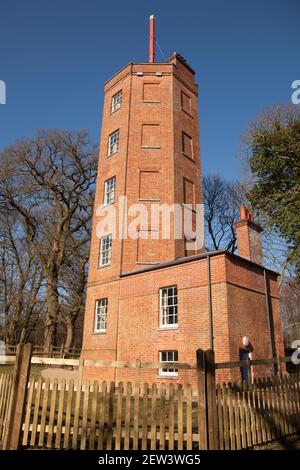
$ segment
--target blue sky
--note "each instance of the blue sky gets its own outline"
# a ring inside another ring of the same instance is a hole
[[[175,50],[181,53],[196,71],[200,91],[199,100],[202,166],[204,173],[219,173],[232,180],[240,177],[240,164],[237,158],[241,135],[251,120],[266,107],[280,103],[290,103],[292,80],[300,79],[299,60],[300,0],[208,0],[115,0],[110,2],[98,0],[11,0],[0,3],[0,80],[5,80],[7,87],[7,105],[0,105],[0,150],[21,137],[33,136],[37,128],[88,129],[94,141],[99,141],[103,98],[103,82],[129,62],[147,61],[148,47],[148,17],[153,12],[157,19],[157,39],[166,59]],[[157,50],[157,61],[163,61],[161,54]]]

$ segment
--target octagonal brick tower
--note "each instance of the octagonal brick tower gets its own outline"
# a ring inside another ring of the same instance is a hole
[[[198,91],[194,72],[184,59],[174,52],[169,61],[164,63],[130,63],[105,83],[103,117],[91,245],[82,357],[116,359],[116,338],[118,326],[118,282],[123,273],[182,257],[196,254],[200,251],[186,251],[186,239],[174,239],[171,226],[171,239],[162,239],[161,229],[155,234],[149,232],[149,227],[139,226],[141,236],[137,239],[122,239],[118,236],[113,239],[99,239],[97,232],[98,217],[97,210],[103,202],[114,207],[119,215],[120,196],[126,196],[128,207],[136,203],[142,203],[150,213],[150,206],[157,204],[190,204],[194,207],[202,202],[201,174],[199,140],[198,109]],[[95,311],[97,300],[104,298],[108,301],[107,327],[100,338],[95,333]]]

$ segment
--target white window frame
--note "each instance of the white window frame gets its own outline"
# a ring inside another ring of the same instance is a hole
[[[160,328],[167,329],[178,328],[178,295],[177,286],[175,285],[173,286],[169,286],[160,288]],[[175,299],[175,288],[176,290],[176,302],[169,304],[169,298]],[[169,323],[168,321],[173,315],[177,321]],[[175,309],[175,313],[171,314],[169,312],[171,308]],[[167,291],[167,297],[164,296],[164,291]],[[172,291],[172,295],[169,295],[169,290]]]
[[[119,90],[117,93],[112,96],[111,107],[111,113],[113,113],[119,109],[121,108],[122,104],[122,90]]]
[[[105,207],[106,206],[113,204],[115,201],[116,180],[116,177],[114,176],[105,181],[104,186],[104,199],[103,203]]]
[[[178,363],[178,351],[176,350],[168,350],[166,351],[159,351],[159,362],[161,363],[166,362],[170,363],[170,362],[175,364]],[[178,369],[174,368],[160,368],[159,371],[159,376],[170,377],[178,377]],[[165,359],[164,360],[163,355],[167,355]]]
[[[118,152],[119,150],[120,132],[118,128],[117,130],[112,133],[109,135],[108,150],[108,157],[109,157]]]
[[[95,314],[94,331],[96,333],[105,333],[107,328],[108,305],[108,300],[107,298],[104,298],[96,300]]]
[[[110,234],[105,236],[100,239],[100,253],[99,266],[101,267],[108,266],[111,264],[111,260],[112,240],[112,234]]]

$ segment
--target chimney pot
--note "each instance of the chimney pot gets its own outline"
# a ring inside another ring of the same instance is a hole
[[[243,257],[261,265],[263,264],[262,246],[261,235],[262,229],[258,225],[254,223],[254,218],[252,210],[248,210],[245,206],[240,206],[240,220],[235,223],[236,233],[237,238],[238,252],[239,256]]]
[[[242,220],[247,219],[247,211],[246,207],[242,205],[240,208],[240,219]]]

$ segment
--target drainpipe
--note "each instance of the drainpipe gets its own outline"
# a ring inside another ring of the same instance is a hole
[[[209,323],[210,343],[210,349],[213,350],[214,348],[213,324],[212,300],[211,285],[211,265],[210,261],[211,259],[210,255],[207,255],[207,266],[208,286],[208,294],[209,314]]]
[[[268,289],[267,276],[266,269],[263,270],[264,274],[264,280],[265,300],[267,317],[268,323],[268,327],[270,342],[270,351],[272,358],[275,358],[276,356],[275,340],[274,335],[274,324],[273,317],[272,308],[270,304],[270,299]],[[277,372],[277,368],[274,362],[272,365],[272,370],[274,376]]]

